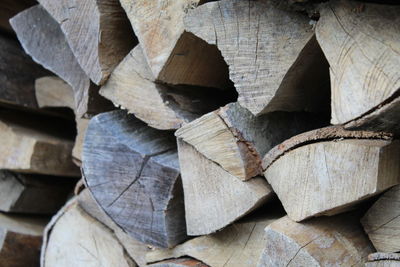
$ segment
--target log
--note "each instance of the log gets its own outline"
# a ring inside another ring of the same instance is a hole
[[[198,237],[190,240],[171,249],[167,250],[157,250],[147,253],[146,258],[149,263],[156,262],[167,259],[188,256],[201,261],[210,266],[216,267],[231,266],[244,266],[248,267],[257,266],[258,261],[265,246],[268,241],[265,237],[264,231],[265,227],[282,216],[275,213],[276,214],[265,215],[260,218],[253,218],[238,222],[220,231],[210,235]]]
[[[71,154],[73,143],[65,136],[68,136],[68,126],[65,122],[44,117],[40,117],[14,111],[0,110],[0,141],[0,148],[2,152],[0,159],[0,169],[6,169],[15,171],[51,175],[56,175],[74,177],[79,177],[80,171],[72,162]],[[62,124],[61,129],[56,129]]]
[[[266,114],[256,117],[246,109],[242,107],[237,103],[231,103],[213,112],[207,114],[196,120],[181,127],[175,134],[179,138],[191,145],[208,159],[213,161],[219,165],[225,170],[231,174],[243,180],[247,180],[255,176],[262,174],[261,159],[272,148],[292,136],[311,129],[316,128],[322,125],[316,117],[303,113],[289,113],[281,112]]]
[[[239,179],[228,172],[214,162],[208,159],[201,154],[192,146],[178,138],[178,149],[184,194],[186,226],[188,235],[205,235],[215,232],[232,223],[267,202],[274,195],[269,186],[262,177],[255,177],[247,182],[243,182]]]
[[[362,219],[361,222],[365,231],[368,235],[374,246],[378,251],[387,252],[396,252],[400,251],[400,186],[397,185],[384,194],[375,202]]]
[[[90,120],[85,118],[76,118],[77,134],[74,145],[72,151],[72,155],[74,162],[81,166],[83,145],[84,139],[88,125]]]
[[[116,68],[105,85],[100,89],[100,94],[113,102],[115,106],[127,109],[129,113],[133,113],[138,118],[145,122],[151,127],[163,130],[177,129],[186,123],[200,116],[200,115],[217,108],[218,106],[215,100],[209,98],[213,95],[203,88],[199,89],[195,88],[187,88],[179,90],[155,82],[155,79],[146,61],[142,48],[139,45],[134,48]]]
[[[17,173],[4,170],[0,170],[0,211],[5,212],[33,214],[51,214],[56,212],[64,204],[67,199],[68,194],[72,192],[73,184],[60,178],[48,176]]]
[[[322,139],[316,140],[312,143],[304,143],[287,151],[274,161],[264,172],[266,178],[281,201],[288,215],[292,220],[299,221],[315,216],[328,215],[333,215],[352,208],[361,201],[371,197],[399,183],[400,179],[400,168],[397,163],[400,157],[400,143],[397,141],[381,139],[361,139],[352,138],[348,139],[339,139],[328,141]]]
[[[265,229],[267,242],[258,266],[362,266],[367,259],[368,254],[374,251],[373,247],[363,232],[358,222],[359,217],[352,214],[346,214],[329,218],[318,218],[302,223],[297,223],[293,221],[286,216],[272,223]]]
[[[164,261],[154,264],[149,265],[149,266],[154,267],[207,267],[209,266],[195,259],[188,258],[184,257],[186,258],[173,259]]]
[[[129,52],[133,47],[136,41],[128,20],[118,0],[113,0],[109,1],[103,0],[78,1],[66,0],[55,2],[52,0],[39,0],[38,2],[47,10],[60,25],[63,32],[79,64],[85,72],[95,84],[100,85],[104,83],[114,68]]]
[[[47,76],[40,78],[36,79],[35,84],[35,91],[36,99],[40,108],[49,108],[53,107],[57,108],[62,107],[70,108],[71,110],[75,110],[75,105],[73,91],[72,87],[65,82],[61,79],[55,76]]]
[[[369,255],[368,256],[368,262],[366,262],[365,267],[396,267],[400,266],[400,254],[398,253],[388,253],[376,252],[378,253],[373,253]]]
[[[149,127],[131,115],[127,115],[125,111],[114,111],[95,116],[89,123],[84,142],[82,160],[84,176],[87,185],[102,208],[121,228],[133,237],[142,242],[161,247],[171,247],[186,239],[183,199],[178,159],[175,143],[172,133],[162,132]]]
[[[180,0],[172,1],[159,0],[150,2],[145,0],[120,0],[122,6],[125,10],[141,45],[152,73],[157,80],[170,84],[184,84],[218,88],[225,89],[230,86],[227,67],[220,53],[217,48],[209,45],[193,35],[184,31],[183,18],[187,11],[199,4],[200,0]]]
[[[38,5],[20,13],[11,19],[10,22],[26,52],[31,55],[34,60],[56,74],[68,83],[74,89],[75,110],[79,117],[95,112],[109,110],[110,104],[95,93],[100,89],[92,84],[87,76],[78,63],[68,44],[66,39],[59,25],[46,11],[42,6]]]
[[[256,115],[273,111],[319,110],[328,99],[329,92],[327,84],[329,80],[328,65],[315,39],[308,17],[299,13],[282,10],[269,0],[259,1],[223,0],[208,3],[189,11],[184,20],[186,31],[190,32],[204,40],[208,43],[217,46],[229,67],[229,76],[234,83],[239,95],[238,102],[244,107]]]
[[[0,212],[0,224],[1,240],[0,253],[0,265],[5,267],[22,266],[38,266],[39,262],[40,248],[42,241],[42,233],[46,223],[46,221],[41,218],[23,216],[19,215],[6,215]]]
[[[30,7],[36,4],[36,0],[17,0],[19,1],[11,0],[2,0],[0,4],[0,29],[8,33],[13,33],[13,29],[9,23],[9,19],[25,9]]]
[[[73,199],[58,213],[46,227],[45,236],[43,242],[41,260],[41,266],[114,266],[125,266],[134,267],[136,265],[126,252],[122,245],[114,235],[111,230],[90,216],[81,209],[77,203],[76,199]]]
[[[316,31],[317,39],[329,63],[330,67],[332,98],[331,102],[332,116],[331,123],[336,124],[341,124],[358,118],[376,109],[394,96],[400,87],[400,79],[396,68],[400,63],[400,48],[398,36],[400,32],[398,12],[400,12],[400,7],[375,4],[365,4],[361,12],[353,12],[359,4],[351,2],[331,1],[321,8],[321,17],[317,24]]]

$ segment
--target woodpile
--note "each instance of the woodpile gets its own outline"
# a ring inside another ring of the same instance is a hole
[[[392,1],[292,0],[173,0],[87,0],[83,1],[67,0],[5,0],[0,2],[0,149],[0,266],[66,266],[238,267],[289,266],[400,266],[400,99],[400,5]]]

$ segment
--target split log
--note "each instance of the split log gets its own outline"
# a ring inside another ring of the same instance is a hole
[[[79,167],[81,165],[82,159],[82,155],[83,145],[84,139],[88,125],[90,120],[85,118],[77,118],[76,120],[77,130],[77,134],[72,152],[72,154],[74,161],[78,163]]]
[[[68,44],[66,39],[58,24],[46,11],[42,6],[38,5],[20,13],[11,19],[10,22],[26,52],[31,55],[34,60],[53,72],[67,82],[73,89],[77,115],[80,117],[88,113],[110,110],[109,103],[97,94],[96,98],[96,92],[100,89],[92,84],[87,76],[78,63]]]
[[[360,117],[378,108],[394,96],[400,87],[400,81],[398,72],[396,68],[400,63],[400,43],[398,37],[400,33],[400,19],[398,15],[400,7],[396,6],[388,6],[377,4],[366,4],[361,12],[353,12],[359,4],[354,2],[332,1],[321,7],[321,17],[317,24],[316,31],[317,39],[330,65],[332,96],[331,104],[333,124],[341,124]]]
[[[302,223],[297,223],[293,221],[286,216],[272,223],[265,230],[267,243],[258,266],[362,266],[367,259],[368,254],[374,251],[373,247],[364,233],[358,222],[359,217],[352,214],[345,214],[329,218],[318,218]]]
[[[52,121],[45,122],[46,117],[36,117],[14,111],[0,110],[0,117],[0,148],[2,152],[0,159],[0,169],[6,169],[21,172],[66,176],[79,177],[80,171],[72,162],[71,154],[73,142],[66,138],[63,132],[67,132],[67,126],[64,124],[61,132],[56,131]]]
[[[224,0],[205,4],[193,10],[190,10],[185,18],[185,30],[191,32],[210,44],[216,45],[229,66],[229,74],[239,94],[238,102],[255,115],[273,111],[283,111],[310,110],[319,109],[328,97],[329,93],[327,84],[329,80],[328,65],[317,43],[308,17],[299,13],[281,10],[270,0],[260,1]]]
[[[396,252],[400,251],[400,185],[394,187],[380,197],[368,211],[362,219],[361,222],[365,230],[376,249],[383,252]]]
[[[38,266],[39,262],[40,248],[42,241],[42,236],[46,221],[40,218],[35,218],[18,215],[6,215],[0,212],[0,233],[1,237],[0,256],[0,265],[5,267],[24,266]]]
[[[126,15],[120,5],[118,0],[113,0],[109,1],[103,0],[78,1],[66,0],[55,2],[52,0],[39,0],[38,2],[47,10],[60,25],[63,32],[79,64],[85,72],[95,84],[100,85],[104,83],[114,68],[129,52],[133,47],[135,42],[135,38]]]
[[[162,132],[149,127],[124,111],[115,111],[98,115],[90,121],[84,141],[82,161],[85,180],[96,200],[107,214],[125,231],[139,241],[162,247],[171,247],[186,239],[186,235],[183,200],[178,159],[175,142],[172,133]]]
[[[164,261],[154,264],[149,265],[149,266],[154,267],[207,267],[209,266],[195,259],[187,258],[180,258],[178,259],[173,259]]]
[[[398,253],[388,253],[376,252],[378,253],[373,253],[368,256],[368,261],[365,265],[365,267],[396,267],[400,266],[400,254]]]
[[[163,130],[175,129],[207,112],[217,108],[218,106],[216,102],[204,88],[173,89],[165,85],[155,83],[155,79],[147,63],[140,44],[134,48],[116,68],[105,85],[100,89],[100,94],[113,102],[115,106],[127,109],[129,113],[133,113],[136,117],[147,123],[151,127]],[[196,90],[204,92],[196,95]]]
[[[59,107],[65,107],[75,110],[74,98],[73,93],[73,88],[61,79],[55,76],[47,76],[35,80],[35,91],[36,99],[40,108]]]
[[[136,265],[126,252],[111,230],[90,216],[81,209],[77,203],[76,199],[73,199],[57,214],[47,226],[45,231],[45,235],[43,242],[41,260],[41,266],[83,266],[127,266],[132,267]]]
[[[184,84],[220,88],[224,89],[230,86],[226,64],[217,48],[209,45],[192,34],[184,31],[183,18],[187,11],[199,4],[200,0],[178,0],[172,1],[158,0],[149,2],[145,0],[120,0],[121,4],[125,10],[142,47],[150,68],[155,78],[160,81],[170,84]]]
[[[236,177],[226,171],[216,163],[208,159],[198,152],[194,147],[178,138],[178,151],[184,192],[186,225],[188,235],[204,235],[212,233],[230,224],[265,203],[272,197],[273,193],[267,183],[262,177],[256,177],[247,182],[243,182]]]
[[[16,213],[48,214],[55,213],[65,202],[69,193],[72,192],[72,184],[61,180],[61,178],[55,177],[50,177],[28,174],[15,173],[3,170],[0,173],[0,211]]]
[[[13,33],[12,27],[9,23],[9,19],[14,16],[18,13],[36,4],[36,0],[17,0],[19,1],[11,0],[2,0],[0,4],[0,29],[10,33]]]
[[[246,180],[258,175],[262,175],[261,159],[270,149],[292,136],[322,125],[315,116],[308,115],[304,113],[288,113],[280,112],[268,114],[256,117],[246,109],[242,107],[237,103],[232,103],[218,110],[205,115],[198,119],[184,126],[177,131],[175,135],[187,143],[193,146],[199,152],[222,167],[226,171],[242,180]]]
[[[400,183],[400,167],[397,163],[400,159],[400,142],[387,139],[379,139],[379,134],[373,139],[355,139],[359,136],[363,137],[363,133],[353,133],[354,138],[333,140],[315,139],[312,144],[306,139],[296,147],[290,148],[265,169],[264,175],[281,201],[289,217],[297,222],[313,216],[337,214],[351,208],[356,204],[393,186]],[[296,136],[292,139],[307,137],[307,133],[302,136]],[[284,143],[278,146],[285,147]],[[297,143],[293,141],[287,143]]]
[[[282,216],[275,214],[258,218],[254,218],[244,221],[236,223],[216,233],[210,235],[198,237],[190,240],[169,250],[157,250],[147,253],[146,258],[148,262],[156,262],[167,259],[188,256],[199,260],[210,266],[216,267],[231,266],[235,266],[239,267],[244,266],[248,267],[257,266],[258,261],[265,247],[265,243],[269,241],[265,237],[264,231],[265,227]]]

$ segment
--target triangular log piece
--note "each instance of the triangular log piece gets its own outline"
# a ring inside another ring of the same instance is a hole
[[[83,149],[82,162],[85,180],[96,200],[108,215],[126,232],[140,241],[161,247],[171,247],[186,239],[183,198],[181,180],[175,141],[172,133],[164,132],[151,128],[131,115],[127,115],[125,111],[114,111],[95,116],[90,122],[85,136]]]
[[[208,3],[189,11],[185,18],[185,30],[194,34],[209,43],[217,46],[228,65],[230,78],[234,83],[239,95],[238,101],[241,105],[249,110],[255,115],[273,111],[287,111],[319,109],[328,98],[329,93],[328,88],[329,78],[328,65],[316,41],[312,27],[309,23],[310,19],[306,15],[281,9],[273,1],[267,0],[252,1],[230,0],[223,0]]]

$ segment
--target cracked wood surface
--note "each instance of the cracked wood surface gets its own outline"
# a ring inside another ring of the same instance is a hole
[[[127,109],[129,113],[133,113],[138,118],[145,122],[151,127],[163,130],[177,129],[185,123],[193,120],[203,114],[218,107],[214,100],[210,99],[210,95],[199,92],[197,97],[194,91],[203,91],[202,88],[188,88],[177,90],[161,84],[157,84],[145,58],[142,48],[138,44],[114,70],[106,84],[101,87],[100,94],[113,102],[115,106]]]
[[[229,266],[236,267],[240,267],[244,266],[249,267],[256,266],[267,241],[264,232],[265,227],[276,220],[281,217],[276,214],[271,214],[258,218],[254,218],[235,223],[216,233],[209,235],[195,238],[168,250],[158,250],[147,253],[146,258],[148,262],[156,262],[167,259],[188,256],[201,261],[210,266],[217,267]]]
[[[134,30],[142,46],[144,54],[156,80],[169,84],[184,84],[219,88],[224,89],[230,85],[227,71],[227,67],[217,48],[209,45],[191,34],[184,31],[183,22],[183,18],[189,9],[193,8],[199,4],[200,0],[176,0],[172,1],[162,0],[146,1],[148,0],[120,0],[121,4],[125,10],[128,16]]]
[[[79,64],[83,70],[95,84],[100,85],[104,83],[114,68],[126,55],[133,47],[135,43],[135,38],[125,13],[121,7],[118,0],[94,0],[84,1],[64,0],[55,2],[52,0],[39,0],[38,2],[48,11],[59,24],[67,40],[69,45]]]
[[[256,177],[247,182],[243,182],[236,177],[226,171],[214,162],[208,159],[201,154],[192,146],[178,138],[178,151],[184,192],[186,225],[188,235],[206,235],[217,231],[228,225],[264,204],[272,197],[273,193],[265,180],[261,177]]]
[[[400,186],[397,185],[381,196],[368,211],[362,219],[361,221],[365,231],[378,251],[387,252],[396,252],[400,251]]]
[[[313,216],[337,214],[352,207],[361,201],[377,194],[395,185],[400,183],[400,167],[398,163],[400,156],[400,145],[399,141],[381,140],[374,140],[344,139],[346,140],[325,141],[303,145],[286,153],[265,170],[264,175],[281,201],[289,217],[297,222]]]
[[[185,30],[194,34],[209,43],[217,46],[228,65],[230,78],[234,83],[239,95],[238,102],[255,115],[278,110],[282,111],[311,110],[316,108],[323,103],[325,83],[329,80],[328,73],[328,66],[314,36],[308,17],[298,13],[282,10],[276,7],[272,1],[264,0],[257,1],[224,0],[207,3],[189,11],[185,18]]]
[[[213,161],[231,174],[243,180],[247,180],[258,175],[262,175],[261,159],[271,148],[294,135],[322,125],[316,117],[310,114],[277,112],[256,117],[246,109],[242,107],[237,103],[231,103],[213,112],[206,114],[192,122],[185,125],[177,131],[175,135],[194,147],[199,152],[207,158]]]
[[[355,119],[378,107],[397,92],[400,86],[400,80],[397,67],[400,63],[400,19],[398,15],[400,8],[395,6],[372,4],[365,4],[362,12],[354,12],[357,3],[338,1],[331,1],[321,8],[321,16],[316,27],[316,33],[317,39],[330,65],[331,86],[332,94],[331,104],[333,124],[341,124]]]
[[[140,241],[161,247],[170,247],[186,239],[186,234],[181,180],[175,141],[173,135],[149,127],[131,115],[127,115],[125,111],[114,111],[98,115],[90,121],[84,141],[82,160],[84,175],[88,186],[97,201],[106,213],[126,232]]]
[[[367,259],[369,253],[374,252],[374,248],[362,230],[358,222],[359,216],[349,213],[329,218],[318,218],[301,223],[296,223],[286,216],[272,223],[265,229],[267,242],[258,266],[275,266],[279,267],[284,266],[362,266]]]

